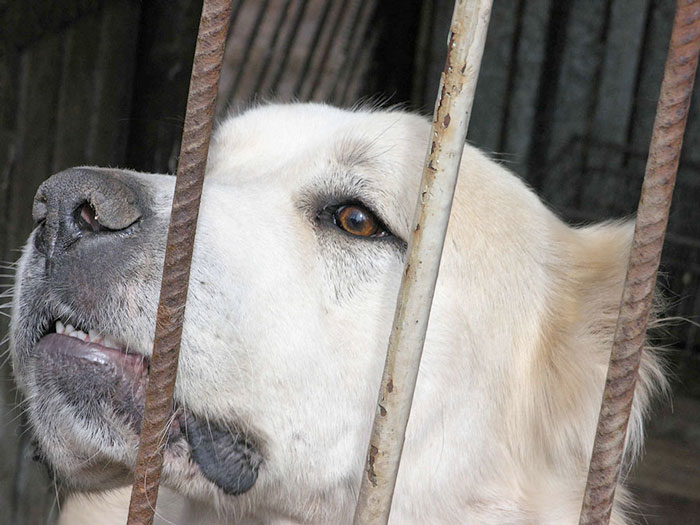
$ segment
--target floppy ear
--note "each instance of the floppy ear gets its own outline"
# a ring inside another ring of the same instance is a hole
[[[609,358],[609,352],[612,344],[623,287],[625,279],[634,228],[634,222],[610,222],[572,230],[575,237],[571,246],[571,253],[566,276],[576,284],[575,290],[581,321],[585,330],[598,337],[597,344],[590,348],[600,354],[593,357],[601,364],[606,364]]]
[[[609,359],[614,337],[622,291],[626,275],[634,228],[634,221],[619,221],[568,230],[564,263],[559,269],[562,285],[572,294],[563,300],[573,308],[569,313],[571,324],[566,332],[570,335],[565,345],[568,351],[557,357],[569,360],[565,367],[571,371],[572,364],[579,374],[585,374],[589,377],[578,377],[574,384],[588,384],[596,391],[591,393],[588,420],[593,429],[587,431],[590,435],[580,437],[588,441],[586,450],[591,451]],[[646,341],[627,435],[627,458],[631,459],[639,450],[643,434],[642,425],[652,394],[666,387],[662,363],[655,348]],[[650,322],[658,316],[662,301],[657,290],[651,315]]]

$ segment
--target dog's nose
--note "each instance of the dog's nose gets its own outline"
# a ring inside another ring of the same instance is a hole
[[[47,258],[47,263],[63,254],[72,245],[78,241],[87,233],[105,235],[124,230],[139,220],[142,215],[135,192],[109,170],[93,168],[73,168],[54,175],[44,182],[38,189],[34,199],[32,215],[39,227],[35,240],[36,249]]]

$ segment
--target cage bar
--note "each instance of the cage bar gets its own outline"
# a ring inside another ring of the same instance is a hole
[[[615,491],[623,458],[626,435],[642,353],[646,338],[647,327],[669,214],[700,50],[700,0],[678,0],[676,12],[654,125],[638,210],[631,252],[610,359],[580,518],[580,525],[605,525],[609,522],[614,502]]]
[[[448,53],[438,92],[434,114],[431,140],[424,168],[408,251],[383,373],[373,427],[354,520],[355,525],[386,523],[388,519],[416,381],[456,183],[487,33],[492,0],[456,0],[448,41]]]
[[[163,447],[173,408],[173,398],[196,227],[215,109],[216,98],[226,39],[231,17],[232,0],[204,0],[202,10],[189,91],[164,263],[160,299],[158,307],[153,351],[147,388],[139,451],[128,516],[128,525],[147,525],[153,522],[163,462]]]

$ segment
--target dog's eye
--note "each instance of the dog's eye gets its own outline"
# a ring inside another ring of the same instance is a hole
[[[380,220],[369,210],[363,206],[358,204],[349,204],[338,207],[333,214],[333,220],[335,225],[349,233],[357,236],[368,237],[383,237],[389,234]]]

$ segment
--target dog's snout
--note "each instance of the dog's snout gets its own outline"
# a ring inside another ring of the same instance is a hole
[[[142,215],[136,193],[110,170],[87,168],[74,168],[56,174],[42,184],[35,195],[32,212],[39,229],[35,238],[35,247],[49,260],[59,256],[70,246],[79,240],[87,232],[102,234],[124,230],[140,219]]]

